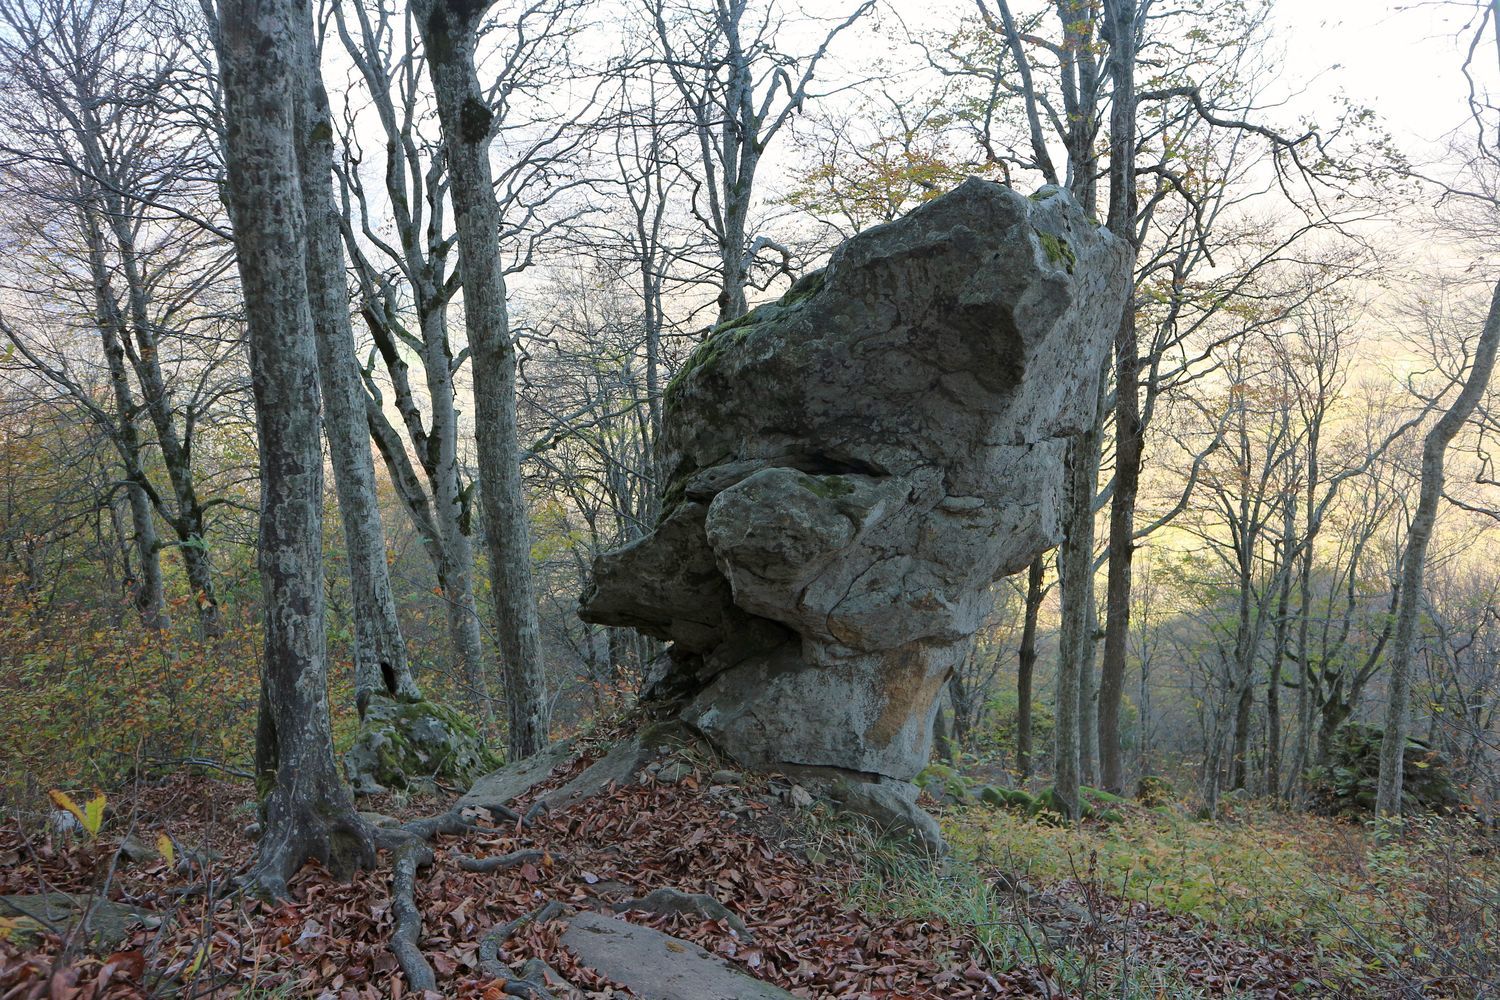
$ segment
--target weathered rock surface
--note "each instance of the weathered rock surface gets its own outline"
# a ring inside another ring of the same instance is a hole
[[[0,896],[0,917],[20,919],[31,924],[31,929],[45,928],[67,935],[83,920],[86,939],[90,946],[101,951],[111,950],[123,941],[134,924],[158,925],[161,917],[147,910],[102,898],[58,892],[34,895],[14,895]]]
[[[478,779],[467,793],[458,800],[457,807],[480,807],[496,805],[506,806],[549,778],[556,769],[572,761],[576,755],[573,740],[565,739],[553,743],[538,754],[512,762]]]
[[[564,947],[582,962],[643,1000],[792,1000],[789,992],[755,979],[698,946],[649,928],[595,913],[583,912],[572,918],[560,941]]]
[[[344,769],[355,794],[373,794],[393,789],[419,788],[438,780],[461,786],[499,766],[500,761],[488,748],[477,730],[453,710],[426,699],[412,700],[375,695],[366,706],[356,740],[344,756]]]
[[[1131,265],[1126,250],[1053,187],[1029,199],[996,183],[971,180],[896,221],[858,235],[835,252],[826,270],[802,279],[780,300],[715,330],[665,391],[665,446],[671,472],[655,532],[598,560],[580,613],[594,623],[632,627],[672,643],[670,665],[651,691],[730,757],[750,767],[826,769],[820,791],[921,825],[909,782],[927,762],[935,697],[989,609],[991,582],[1020,568],[1060,539],[1066,442],[1091,415],[1101,368],[1127,293]]]

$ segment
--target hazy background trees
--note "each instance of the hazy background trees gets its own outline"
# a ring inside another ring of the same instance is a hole
[[[1073,444],[1067,542],[996,591],[997,609],[945,696],[946,745],[959,764],[1061,789],[1065,805],[1091,780],[1128,793],[1143,775],[1165,776],[1212,807],[1232,788],[1301,802],[1340,725],[1356,719],[1423,736],[1493,797],[1496,751],[1494,574],[1480,555],[1496,538],[1493,391],[1450,423],[1446,488],[1421,503],[1422,443],[1465,384],[1477,385],[1493,231],[1418,179],[1372,112],[1348,102],[1309,113],[1278,81],[1276,4],[1224,2],[1176,8],[988,0],[922,9],[902,2],[801,6],[781,0],[555,0],[529,4],[337,0],[308,13],[328,102],[300,133],[307,202],[324,430],[333,489],[318,495],[336,739],[353,729],[353,689],[421,690],[463,706],[517,755],[628,700],[652,674],[662,650],[636,635],[582,624],[573,612],[593,557],[650,529],[662,488],[662,392],[713,323],[735,318],[821,263],[838,239],[891,218],[974,173],[1030,190],[1056,183],[1137,248],[1135,295],[1120,323],[1094,426]],[[250,418],[252,298],[236,270],[223,154],[239,123],[218,92],[220,67],[201,8],[168,0],[0,0],[0,169],[3,558],[10,613],[104,631],[122,661],[155,663],[165,692],[240,663],[268,623],[253,551],[262,470]],[[245,749],[245,723],[223,721],[200,750]],[[67,649],[51,645],[27,670],[71,678]],[[1432,527],[1420,586],[1402,581],[1422,533]],[[224,695],[242,710],[259,695],[251,677]]]

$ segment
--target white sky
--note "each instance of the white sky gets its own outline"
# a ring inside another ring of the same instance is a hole
[[[1285,51],[1286,83],[1293,88],[1305,86],[1308,106],[1317,107],[1339,91],[1379,112],[1407,154],[1418,160],[1442,145],[1446,134],[1468,122],[1467,85],[1460,70],[1469,38],[1462,28],[1476,5],[1432,0],[1398,3],[1387,0],[1279,0],[1274,10]],[[1478,57],[1477,76],[1480,80],[1500,81],[1491,49]]]

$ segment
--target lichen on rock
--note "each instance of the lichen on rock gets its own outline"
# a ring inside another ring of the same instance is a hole
[[[652,534],[599,558],[580,613],[595,623],[632,627],[671,643],[669,664],[648,693],[738,763],[804,774],[821,792],[933,842],[937,830],[915,805],[911,780],[928,761],[934,700],[992,604],[990,586],[1060,540],[1066,440],[1091,418],[1099,374],[1130,285],[1127,250],[1055,187],[1029,199],[999,184],[972,179],[898,220],[866,231],[836,249],[827,268],[798,282],[783,298],[721,327],[701,345],[666,389],[664,447],[668,462],[661,517]]]
[[[419,790],[434,787],[435,781],[466,787],[476,778],[497,768],[500,762],[474,726],[451,708],[426,699],[410,700],[377,695],[368,702],[355,741],[344,756],[344,770],[355,794],[374,794],[389,790]]]

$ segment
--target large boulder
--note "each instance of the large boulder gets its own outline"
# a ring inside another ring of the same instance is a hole
[[[1312,768],[1309,775],[1315,810],[1330,815],[1358,816],[1373,814],[1376,808],[1384,730],[1371,725],[1348,720],[1337,728],[1329,747],[1328,766]],[[1451,812],[1463,807],[1464,800],[1452,777],[1449,762],[1422,739],[1409,736],[1403,754],[1402,812]]]
[[[667,388],[664,401],[667,481],[660,520],[651,534],[598,560],[580,612],[589,622],[630,627],[672,643],[668,667],[649,692],[743,765],[790,771],[849,802],[880,801],[880,815],[924,827],[909,782],[927,762],[935,698],[991,606],[990,586],[1060,540],[1067,439],[1092,419],[1101,369],[1130,284],[1128,250],[1053,186],[1029,198],[999,184],[972,179],[896,221],[865,231],[837,249],[826,269],[799,280],[782,299],[714,330]],[[869,782],[869,795],[854,794],[849,782]]]
[[[389,790],[434,791],[438,782],[466,787],[475,779],[495,770],[501,763],[475,727],[454,710],[431,700],[398,698],[378,693],[366,703],[357,736],[343,758],[346,775],[356,795],[377,794]]]

